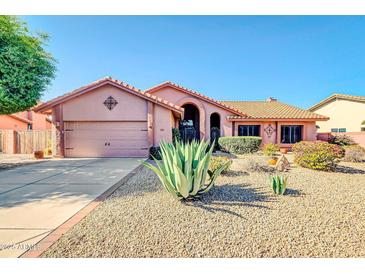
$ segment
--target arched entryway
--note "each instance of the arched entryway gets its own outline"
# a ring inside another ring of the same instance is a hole
[[[200,140],[200,115],[199,110],[195,105],[191,104],[186,104],[182,106],[184,109],[184,118],[181,124],[182,136],[185,141],[190,141],[194,139]]]
[[[210,115],[210,138],[212,143],[215,140],[217,144],[217,141],[220,136],[220,116],[219,114],[215,112]]]
[[[215,128],[213,127],[220,129],[220,116],[219,114],[215,112],[216,113],[212,113],[210,117],[210,129]]]

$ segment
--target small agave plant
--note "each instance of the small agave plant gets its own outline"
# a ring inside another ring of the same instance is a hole
[[[157,166],[145,162],[144,165],[153,171],[157,175],[165,189],[176,199],[189,199],[200,195],[209,191],[212,187],[216,179],[225,168],[225,165],[216,170],[208,176],[209,165],[214,147],[212,146],[208,150],[209,142],[202,141],[200,142],[193,141],[190,143],[186,143],[176,142],[175,145],[164,142],[160,143],[162,161],[154,160]]]
[[[283,175],[272,175],[274,176],[270,176],[270,182],[272,186],[272,188],[275,194],[279,195],[283,195],[285,193],[286,189],[287,181],[287,177]]]

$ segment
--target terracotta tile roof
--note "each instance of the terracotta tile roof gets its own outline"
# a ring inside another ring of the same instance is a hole
[[[360,102],[365,102],[365,96],[358,96],[343,94],[334,94],[330,96],[316,104],[307,110],[313,111],[317,110],[320,107],[325,104],[337,99],[347,100],[351,101]]]
[[[33,122],[33,121],[26,118],[18,115],[16,114],[9,114],[9,116],[13,118],[23,122],[25,123],[32,124]]]
[[[107,84],[111,84],[117,87],[125,89],[141,97],[158,104],[169,108],[180,113],[183,113],[184,109],[164,99],[151,94],[146,93],[141,90],[134,87],[121,81],[114,79],[110,77],[107,77],[100,79],[82,87],[55,98],[38,106],[33,109],[36,111],[43,111],[49,109],[53,106],[78,96],[86,92]]]
[[[224,104],[229,105],[240,110],[241,111],[246,113],[249,117],[231,116],[227,117],[230,119],[300,119],[323,120],[328,120],[328,117],[323,116],[303,109],[277,101],[223,101]]]
[[[246,116],[246,113],[245,113],[238,109],[230,105],[228,105],[223,102],[214,99],[202,94],[198,92],[184,87],[175,83],[168,81],[167,81],[160,84],[145,90],[145,93],[149,93],[151,94],[158,90],[159,90],[166,87],[172,87],[183,92],[203,100],[217,106],[229,111],[235,114],[242,116]]]

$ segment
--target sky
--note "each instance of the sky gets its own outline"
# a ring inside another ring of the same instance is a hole
[[[56,77],[41,99],[48,100],[106,76],[110,76],[143,90],[165,81],[170,81],[199,92],[218,100],[264,100],[269,97],[304,108],[309,107],[333,93],[342,93],[356,95],[365,95],[365,16],[354,16],[22,16],[32,31],[43,31],[51,35],[46,48],[58,62]]]

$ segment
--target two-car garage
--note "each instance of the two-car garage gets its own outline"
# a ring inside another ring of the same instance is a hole
[[[56,129],[56,155],[62,157],[147,157],[151,146],[159,144],[161,140],[172,141],[171,129],[182,116],[183,109],[153,95],[147,94],[121,82],[107,77],[45,103],[38,107],[38,111],[45,113],[52,113],[52,119]]]

